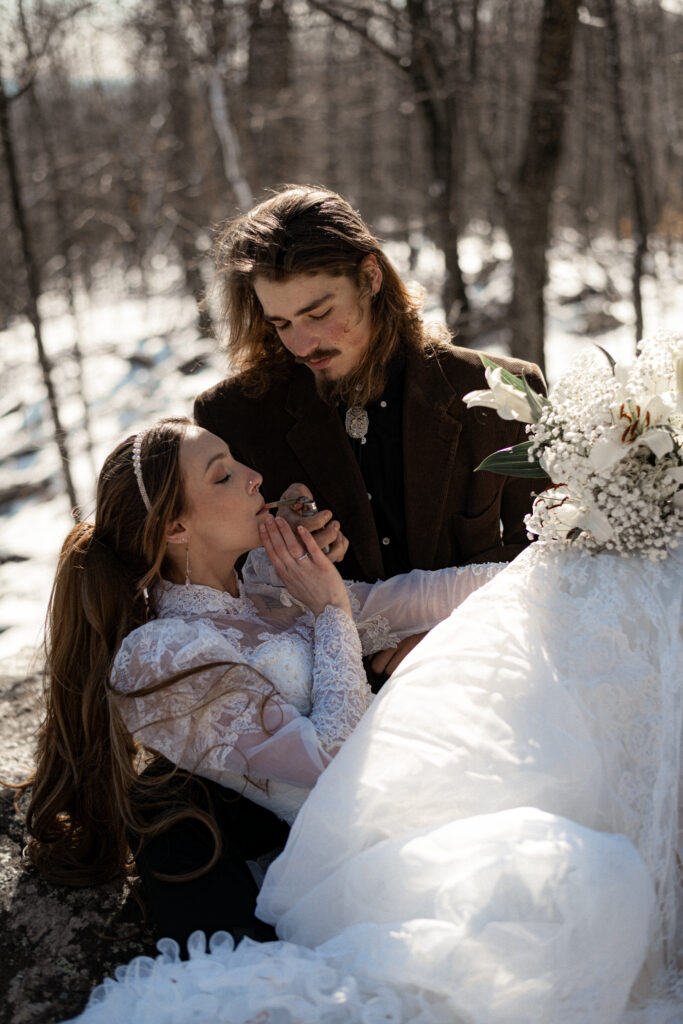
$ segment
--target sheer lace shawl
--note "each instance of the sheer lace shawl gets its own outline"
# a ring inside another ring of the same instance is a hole
[[[451,567],[436,571],[414,570],[374,584],[347,581],[352,610],[365,656],[394,647],[406,637],[429,630],[442,621],[472,593],[484,585],[505,567],[505,563],[486,563],[460,567]],[[243,569],[245,587],[252,593],[280,593],[282,603],[295,603],[283,586],[262,548],[251,552]]]
[[[136,738],[182,767],[237,790],[291,820],[323,770],[356,725],[372,700],[362,663],[361,634],[365,654],[394,645],[404,636],[430,628],[489,576],[486,566],[444,571],[439,573],[415,572],[379,584],[350,584],[351,601],[358,627],[343,611],[329,606],[317,617],[292,599],[280,582],[261,582],[248,570],[237,598],[204,586],[185,587],[167,583],[156,595],[159,616],[126,637],[116,657],[111,682],[123,720]],[[199,671],[155,693],[137,698],[135,692],[181,672],[219,661],[222,666]]]

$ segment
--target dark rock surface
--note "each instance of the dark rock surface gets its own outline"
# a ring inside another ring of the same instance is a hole
[[[84,1008],[91,990],[119,965],[140,954],[155,955],[155,941],[150,931],[141,924],[142,916],[137,902],[128,889],[118,882],[95,888],[74,889],[52,885],[22,864],[21,853],[27,837],[13,806],[14,793],[0,786],[0,1024],[55,1024],[78,1014]],[[41,679],[39,669],[27,656],[0,663],[0,779],[17,783],[31,772],[34,734],[41,716]]]

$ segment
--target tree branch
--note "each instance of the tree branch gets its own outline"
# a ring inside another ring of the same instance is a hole
[[[356,14],[363,13],[355,7],[350,17],[332,7],[323,0],[307,0],[310,7],[323,13],[332,20],[340,24],[361,38],[405,72],[406,68],[402,62],[401,54],[388,48],[371,35],[367,30],[367,24],[359,23],[355,18]]]

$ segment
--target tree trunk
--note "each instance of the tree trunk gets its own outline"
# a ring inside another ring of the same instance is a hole
[[[252,127],[249,136],[253,164],[250,177],[256,184],[259,192],[265,187],[291,180],[290,169],[298,159],[296,144],[292,145],[294,122],[290,115],[291,93],[291,70],[296,59],[293,54],[290,6],[283,0],[273,0],[266,4],[258,0],[250,0],[248,8],[249,14],[248,57],[246,94]]]
[[[226,181],[231,186],[238,204],[244,213],[253,205],[253,195],[242,168],[241,148],[237,134],[229,114],[223,86],[222,74],[219,65],[211,70],[209,85],[209,99],[212,122],[220,142]]]
[[[178,0],[157,0],[157,8],[161,17],[164,51],[164,62],[167,81],[170,118],[174,139],[171,154],[171,164],[176,186],[175,207],[180,228],[179,245],[187,289],[194,296],[199,312],[198,325],[200,333],[206,336],[213,335],[213,326],[205,302],[205,288],[199,266],[200,255],[195,241],[200,230],[195,217],[195,196],[199,193],[201,175],[197,164],[192,137],[193,112],[191,94],[191,70],[187,45],[182,34]]]
[[[73,349],[76,372],[77,388],[83,411],[83,421],[86,451],[94,482],[97,476],[93,447],[93,435],[84,377],[84,361],[80,340],[80,324],[76,302],[75,285],[77,274],[70,237],[69,216],[66,209],[61,177],[52,137],[35,86],[32,81],[28,86],[27,93],[46,158],[51,186],[51,198],[56,230],[56,247],[64,262],[67,302],[73,325]],[[31,42],[26,24],[22,16],[22,27],[28,54],[32,58]]]
[[[66,441],[66,434],[61,424],[57,397],[52,378],[51,365],[43,344],[42,325],[38,305],[41,292],[40,279],[37,262],[32,247],[22,196],[12,134],[10,114],[10,102],[0,73],[0,134],[2,138],[3,155],[9,183],[13,217],[21,242],[23,262],[27,288],[26,299],[26,313],[32,325],[36,342],[39,362],[47,394],[54,430],[54,438],[58,448],[65,487],[72,507],[72,514],[77,521],[80,517],[77,497],[70,470],[70,461]]]
[[[644,329],[641,284],[644,260],[647,252],[648,240],[647,218],[644,186],[635,152],[635,146],[628,126],[625,106],[622,94],[622,70],[619,40],[619,29],[614,0],[603,0],[606,27],[607,71],[612,86],[615,117],[618,135],[618,151],[630,188],[634,223],[632,232],[634,244],[632,290],[635,319],[636,342],[642,338]]]
[[[547,249],[549,241],[552,195],[561,155],[564,121],[569,99],[569,83],[579,0],[544,0],[525,150],[505,210],[506,227],[513,254],[513,294],[511,306],[512,342],[511,348],[514,355],[530,359],[544,369],[544,338],[545,334],[544,289],[547,278]]]
[[[456,159],[454,154],[456,137],[461,124],[456,96],[435,51],[433,43],[433,30],[423,4],[417,0],[407,0],[407,10],[411,25],[411,57],[409,70],[417,98],[425,118],[432,175],[432,205],[434,228],[430,233],[444,253],[445,275],[442,298],[447,324],[452,328],[466,321],[469,305],[459,260],[459,224],[457,200],[460,177],[459,168],[463,160],[461,148]],[[459,141],[462,147],[464,136],[462,132]]]

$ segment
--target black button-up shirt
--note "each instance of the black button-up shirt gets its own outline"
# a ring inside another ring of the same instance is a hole
[[[385,578],[411,570],[407,544],[404,501],[402,419],[405,360],[402,354],[389,365],[386,387],[380,399],[366,407],[369,419],[369,426],[364,445],[359,439],[349,438],[369,495],[375,523],[380,541]],[[342,407],[340,413],[344,421],[346,409]]]

